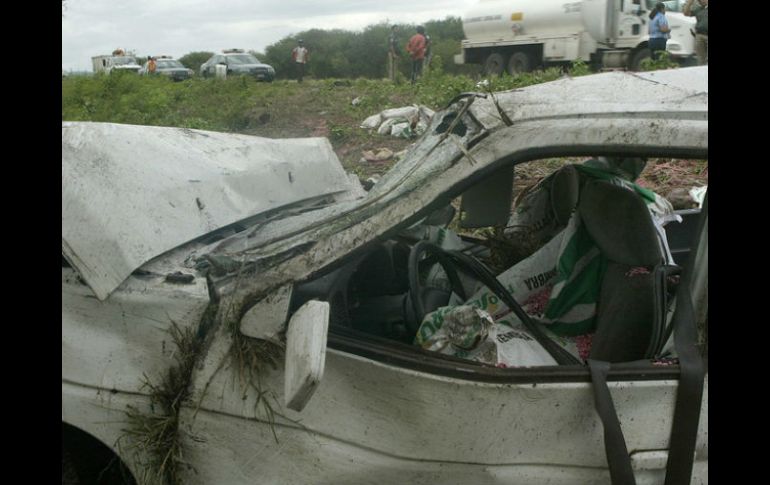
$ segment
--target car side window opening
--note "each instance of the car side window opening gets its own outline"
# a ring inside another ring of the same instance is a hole
[[[538,165],[557,169],[547,175],[541,168],[535,183],[524,184],[507,168],[499,172],[513,178],[508,221],[495,226],[463,228],[465,213],[461,196],[451,204],[333,272],[295,287],[292,308],[313,297],[331,302],[331,331],[354,332],[387,339],[445,355],[501,367],[553,365],[559,362],[543,348],[538,332],[559,343],[567,362],[578,363],[597,356],[617,361],[662,357],[668,335],[667,327],[680,264],[685,260],[680,247],[671,247],[666,238],[685,242],[696,225],[675,222],[682,218],[665,198],[636,183],[647,162],[641,158],[597,157],[588,159],[546,160]],[[477,261],[510,292],[520,309],[509,308],[483,271],[472,260]],[[621,319],[627,328],[623,335],[604,332],[597,342],[596,331]],[[614,206],[625,208],[622,213],[605,209]],[[668,283],[659,289],[660,277]]]

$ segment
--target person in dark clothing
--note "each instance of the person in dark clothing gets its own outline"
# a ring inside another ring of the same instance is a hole
[[[662,2],[658,2],[655,7],[650,13],[649,32],[649,46],[653,60],[657,60],[661,52],[666,50],[666,43],[668,38],[670,38],[670,29],[665,14],[665,4]]]
[[[699,65],[704,65],[708,64],[708,0],[689,0],[683,9],[684,15],[696,18],[695,33],[695,50]]]

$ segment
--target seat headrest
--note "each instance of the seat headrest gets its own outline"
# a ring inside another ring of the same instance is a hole
[[[579,193],[579,176],[577,171],[573,165],[566,165],[555,173],[551,187],[551,203],[557,223],[561,226],[566,226],[574,211],[577,205]]]
[[[651,215],[644,202],[635,192],[605,181],[595,180],[586,184],[582,190],[578,207],[578,211],[589,234],[602,253],[611,261],[632,266],[651,266],[661,263],[663,257],[657,233]]]

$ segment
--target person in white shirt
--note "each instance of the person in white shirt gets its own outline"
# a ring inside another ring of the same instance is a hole
[[[302,82],[303,80],[305,65],[307,62],[309,57],[307,48],[304,47],[304,42],[301,38],[298,42],[298,46],[292,50],[292,58],[297,66],[298,74],[298,82]]]

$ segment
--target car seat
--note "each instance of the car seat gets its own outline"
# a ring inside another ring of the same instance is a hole
[[[666,262],[660,239],[644,201],[634,191],[600,180],[587,182],[581,192],[578,212],[589,234],[608,262],[602,282],[597,305],[596,331],[593,340],[590,358],[609,362],[622,362],[653,358],[663,345],[667,298],[666,278],[672,271]]]

